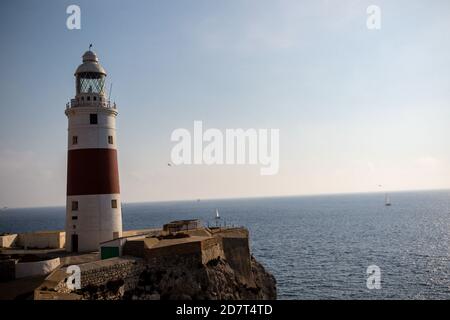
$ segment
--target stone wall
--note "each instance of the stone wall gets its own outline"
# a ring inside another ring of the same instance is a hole
[[[141,259],[132,257],[122,257],[118,258],[113,258],[80,265],[79,266],[81,270],[81,287],[85,288],[89,286],[106,286],[110,281],[123,280],[125,285],[124,289],[127,290],[133,289],[137,284],[140,275],[144,269],[144,264]]]

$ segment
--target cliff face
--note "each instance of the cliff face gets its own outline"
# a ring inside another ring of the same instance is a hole
[[[184,267],[175,267],[165,270],[148,268],[141,276],[139,284],[135,291],[130,293],[125,297],[133,299],[145,299],[159,295],[160,299],[207,300],[226,300],[253,299],[257,300],[264,299],[276,299],[276,282],[274,277],[265,271],[265,269],[252,256],[251,261],[251,270],[250,279],[244,279],[238,275],[226,260],[221,259],[211,260],[208,264],[199,266],[196,270],[188,269]]]
[[[123,282],[117,280],[109,282],[104,286],[86,288],[80,292],[84,299],[118,299],[151,300],[167,299],[176,300],[229,300],[252,299],[256,300],[269,299],[276,299],[276,282],[274,277],[266,271],[262,265],[252,256],[250,260],[251,266],[251,273],[247,279],[235,271],[226,260],[220,258],[210,261],[205,265],[201,264],[195,268],[184,264],[162,267],[147,266],[139,277],[137,285],[134,289],[126,291]]]

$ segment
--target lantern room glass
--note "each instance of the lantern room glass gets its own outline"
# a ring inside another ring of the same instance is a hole
[[[97,73],[88,72],[86,73],[81,73],[77,75],[77,94],[82,93],[88,93],[105,94],[105,75]]]

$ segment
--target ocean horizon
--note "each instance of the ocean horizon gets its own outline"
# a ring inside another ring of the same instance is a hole
[[[206,225],[214,225],[215,209],[219,210],[222,223],[249,228],[252,254],[277,278],[279,299],[450,299],[450,190],[390,192],[392,206],[385,206],[384,192],[364,193],[229,199],[191,200],[133,203],[122,204],[123,230],[159,227],[172,220],[199,218]],[[19,233],[23,232],[64,229],[65,206],[33,208],[13,208],[0,212],[0,232]],[[378,266],[381,271],[381,289],[369,290],[366,285],[367,277],[366,269],[372,265]]]

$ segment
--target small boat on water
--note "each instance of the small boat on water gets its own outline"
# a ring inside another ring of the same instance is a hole
[[[391,206],[391,202],[389,194],[386,193],[385,196],[385,206]]]
[[[218,209],[216,209],[216,215],[215,217],[216,227],[219,226],[220,222],[220,217]]]

